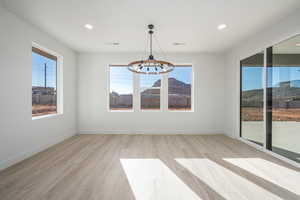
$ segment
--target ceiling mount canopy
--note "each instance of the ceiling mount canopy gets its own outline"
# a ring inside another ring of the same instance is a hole
[[[150,55],[145,59],[134,61],[128,64],[128,69],[133,72],[135,73],[146,74],[161,74],[171,72],[174,68],[174,64],[171,63],[166,61],[160,60],[156,60],[154,57],[152,49],[153,45],[153,38],[154,30],[153,32],[154,26],[153,24],[149,24],[148,27],[149,30],[148,31],[150,43],[150,49],[149,51]]]

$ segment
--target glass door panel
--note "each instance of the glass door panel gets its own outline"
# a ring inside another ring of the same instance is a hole
[[[240,109],[240,131],[241,137],[257,144],[262,145],[264,144],[265,137],[264,134],[264,97],[263,80],[264,56],[264,52],[262,52],[242,60],[241,63],[241,74]]]
[[[284,156],[297,162],[300,162],[300,47],[296,45],[300,42],[300,35],[273,46],[273,56],[272,58],[273,62],[272,73],[270,73],[271,79],[270,77],[271,83],[267,83],[272,86],[272,151]]]

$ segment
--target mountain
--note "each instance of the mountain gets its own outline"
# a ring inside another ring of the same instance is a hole
[[[177,94],[186,95],[190,96],[191,94],[191,84],[187,84],[174,78],[169,78],[168,82],[169,88],[169,94]]]
[[[190,96],[191,94],[191,84],[187,84],[174,78],[169,78],[168,80],[169,90],[169,94],[180,95],[185,95]],[[159,92],[158,90],[152,89],[148,89],[142,92],[143,95],[150,94],[155,94]],[[161,85],[161,80],[159,79],[151,86],[154,87],[160,87]]]

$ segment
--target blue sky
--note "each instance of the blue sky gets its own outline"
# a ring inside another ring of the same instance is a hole
[[[263,68],[261,67],[250,67],[244,66],[242,72],[243,80],[242,84],[243,88],[242,89],[243,91],[248,90],[258,89],[262,89],[263,85],[262,86],[263,80]],[[275,86],[280,82],[290,81],[295,80],[300,80],[300,66],[298,67],[287,67],[281,66],[283,67],[273,67],[273,71],[269,71],[272,77],[272,83],[270,82],[267,84]],[[299,85],[296,86],[299,87]]]
[[[44,64],[47,63],[47,87],[56,87],[56,61],[47,58],[33,52],[32,53],[32,86],[44,86]],[[110,84],[110,91],[114,91],[120,94],[127,94],[133,92],[133,74],[125,67],[112,67],[110,71],[111,80]],[[244,66],[242,71],[243,77],[243,90],[262,89],[262,81],[263,71],[262,67],[250,67]],[[292,80],[300,80],[300,66],[298,67],[273,67],[273,72],[271,72],[273,80],[272,86],[276,85],[281,82]],[[172,77],[183,82],[190,84],[192,79],[192,68],[182,67],[176,67],[173,71],[169,73],[169,77]],[[160,75],[141,75],[140,78],[141,83],[141,87],[144,88],[152,86],[154,82],[160,79]]]
[[[45,76],[44,78],[45,69],[44,65],[47,64],[47,87],[56,87],[56,61],[49,59],[36,53],[32,52],[32,86],[44,86],[45,82]]]
[[[120,94],[125,94],[132,93],[133,89],[133,77],[132,72],[131,72],[125,67],[110,67],[110,92],[114,91]]]
[[[125,94],[132,93],[133,89],[133,73],[128,70],[127,67],[111,67],[110,70],[110,92],[114,91],[120,94]],[[173,71],[169,73],[169,77],[172,77],[183,82],[190,84],[192,79],[191,80],[192,74],[192,68],[182,67],[176,67]],[[156,81],[160,79],[160,75],[140,75],[140,80],[141,88],[151,87]]]

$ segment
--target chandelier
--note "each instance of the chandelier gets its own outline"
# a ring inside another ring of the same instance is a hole
[[[150,24],[148,26],[148,33],[150,37],[150,49],[149,53],[150,53],[149,57],[147,59],[137,60],[139,61],[134,61],[128,64],[128,69],[133,72],[135,73],[144,74],[162,74],[170,72],[174,69],[174,64],[171,63],[166,61],[160,60],[156,60],[153,55],[152,48],[152,38],[154,33],[153,28],[154,30],[154,25]]]

